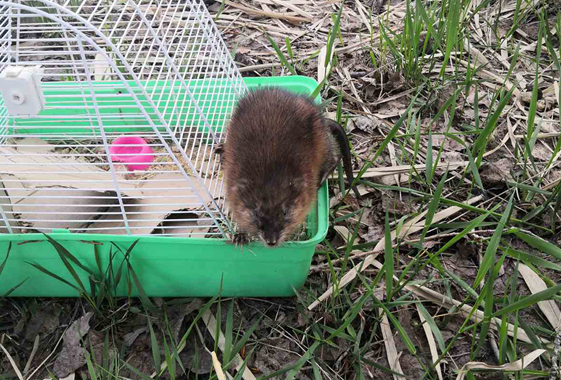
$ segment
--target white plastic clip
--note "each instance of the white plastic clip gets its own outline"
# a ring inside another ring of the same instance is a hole
[[[30,117],[37,116],[44,107],[45,103],[40,84],[44,71],[42,67],[38,66],[8,66],[4,71],[0,73],[0,90],[6,109],[11,116],[26,117]]]

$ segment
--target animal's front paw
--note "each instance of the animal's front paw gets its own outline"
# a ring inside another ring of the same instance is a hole
[[[250,242],[249,236],[245,233],[236,233],[233,238],[232,240],[233,244],[237,247],[242,247]]]
[[[214,150],[214,153],[220,155],[222,155],[224,152],[224,143],[219,143]]]

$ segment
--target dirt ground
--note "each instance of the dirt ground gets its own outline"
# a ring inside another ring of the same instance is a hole
[[[232,378],[353,379],[454,379],[465,364],[478,361],[493,366],[513,362],[541,347],[535,340],[539,338],[553,342],[556,327],[540,305],[533,304],[507,316],[501,323],[492,321],[488,336],[481,344],[463,307],[472,308],[477,298],[482,312],[489,298],[475,297],[468,291],[478,273],[502,214],[506,212],[510,194],[517,192],[511,218],[523,218],[546,201],[539,195],[524,198],[512,184],[524,177],[520,151],[532,100],[536,41],[541,37],[539,19],[530,11],[514,34],[521,42],[520,62],[515,67],[517,88],[507,116],[501,114],[488,142],[478,173],[479,180],[471,177],[469,158],[477,138],[473,133],[476,124],[492,115],[496,108],[495,90],[503,84],[513,53],[501,48],[499,37],[510,32],[516,1],[490,1],[478,15],[465,20],[463,39],[470,40],[484,68],[474,74],[481,83],[489,80],[491,85],[470,88],[457,97],[454,113],[433,119],[463,85],[466,71],[454,73],[456,66],[450,65],[449,80],[436,80],[441,67],[428,61],[410,66],[396,61],[394,48],[381,37],[384,33],[400,37],[407,19],[406,2],[398,0],[346,1],[341,17],[341,33],[334,48],[335,64],[321,98],[332,100],[326,114],[336,116],[338,95],[353,150],[356,171],[369,162],[373,163],[359,188],[363,196],[358,202],[352,194],[343,198],[334,180],[331,187],[331,222],[327,240],[316,249],[309,278],[297,297],[272,299],[223,299],[202,313],[208,299],[152,299],[158,312],[148,311],[142,299],[113,299],[96,308],[83,299],[0,298],[0,379],[149,379],[218,379],[210,353],[218,351],[218,359],[224,361],[224,353],[214,337],[217,323],[224,335],[231,331],[237,361],[244,362],[245,370],[228,370]],[[270,36],[288,57],[285,36],[290,39],[294,72],[320,80],[322,59],[338,7],[336,1],[264,0],[214,2],[205,1],[244,77],[291,75],[266,36]],[[438,263],[427,258],[451,241],[482,212],[467,208],[453,209],[453,203],[440,205],[426,240],[419,244],[420,231],[405,235],[393,244],[394,275],[408,280],[408,284],[386,300],[386,284],[378,278],[384,258],[383,239],[388,225],[392,231],[411,216],[426,211],[448,167],[443,193],[450,202],[466,203],[470,197],[482,197],[474,207],[487,210],[498,204],[497,212],[438,255]],[[561,177],[557,164],[544,170],[554,152],[559,129],[558,91],[559,77],[553,63],[543,60],[536,105],[542,135],[533,141],[533,164],[542,175],[539,182],[529,183],[550,195]],[[519,267],[520,262],[507,254],[492,283],[493,311],[509,305],[516,297],[534,294]],[[539,277],[550,287],[560,283],[559,259],[511,234],[503,234],[494,264],[508,247],[554,264],[542,268],[543,262],[531,261],[540,268]],[[403,126],[396,135],[411,134],[384,145],[384,140],[407,109],[417,88],[426,86],[414,105],[416,119]],[[370,258],[370,265],[348,284],[314,308],[310,306],[342,276]],[[547,378],[551,365],[544,354],[515,378]],[[523,229],[559,247],[559,227],[548,233],[524,225]],[[506,321],[531,334],[528,340],[506,340]],[[534,225],[548,228],[557,217],[557,209],[529,219]],[[553,26],[561,7],[554,1],[541,1]],[[433,350],[442,349],[435,338],[450,347],[436,371]],[[512,377],[494,369],[470,378],[497,379]],[[420,305],[433,318],[432,334],[428,334]],[[427,186],[425,170],[427,162],[437,165]],[[484,294],[487,279],[472,290],[478,295]],[[424,52],[427,56],[439,48],[432,41]],[[352,231],[358,231],[349,251],[345,252]],[[481,33],[498,24],[499,35]],[[468,1],[471,12],[484,2]],[[372,161],[372,153],[381,147],[385,149]],[[559,51],[558,37],[552,37],[553,47]],[[391,375],[390,369],[403,371],[404,376]],[[419,141],[415,141],[416,124],[420,127]],[[165,362],[174,353],[180,359]],[[418,49],[424,41],[426,31],[420,37]],[[334,247],[339,257],[327,253]],[[391,215],[391,223],[386,226],[386,215]],[[542,55],[552,54],[545,46]]]

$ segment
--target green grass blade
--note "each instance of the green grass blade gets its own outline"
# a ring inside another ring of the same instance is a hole
[[[310,361],[312,366],[312,369],[314,377],[315,380],[323,380],[323,378],[320,371],[319,366],[318,366],[316,361],[312,358]]]
[[[246,354],[246,356],[238,370],[233,380],[239,380],[243,379],[245,368],[246,370],[247,365],[252,358],[255,348],[253,348],[250,352]]]
[[[161,361],[160,350],[158,342],[149,316],[147,315],[146,317],[148,321],[148,323],[150,334],[151,350],[155,368],[159,370],[161,366]]]
[[[297,75],[296,71],[292,65],[286,58],[281,50],[273,39],[267,34],[265,34],[265,36],[277,54],[278,57],[281,62],[293,75]]]
[[[506,255],[503,254],[494,267],[494,269],[490,271],[489,277],[485,285],[484,290],[481,295],[481,296],[485,298],[484,311],[483,322],[482,320],[477,347],[473,353],[472,351],[472,358],[475,357],[487,340],[488,333],[489,333],[492,321],[492,317],[494,302],[494,284],[500,268],[504,261]]]
[[[356,276],[361,280],[363,284],[368,290],[353,304],[351,308],[347,310],[343,323],[324,340],[329,341],[338,336],[347,329],[347,326],[351,324],[354,320],[361,310],[363,305],[374,292],[374,286],[369,286],[361,275]],[[379,271],[376,276],[372,282],[373,284],[377,284],[385,273],[385,271]]]
[[[392,246],[391,229],[389,222],[389,213],[386,209],[385,220],[385,240],[384,238],[385,246],[384,251],[385,253],[384,262],[386,285],[386,298],[388,302],[391,299],[392,295],[393,280],[394,268],[394,251]]]
[[[503,96],[499,104],[488,121],[485,127],[475,142],[472,150],[472,154],[474,157],[477,156],[477,166],[479,167],[489,139],[492,133],[495,129],[504,109],[510,100],[514,91],[515,87],[513,85],[507,94]]]
[[[143,380],[153,380],[153,378],[148,375],[145,374],[125,361],[121,360],[122,365],[127,368],[133,373]]]
[[[103,348],[102,357],[102,368],[106,369],[110,369],[110,361],[109,363],[110,358],[109,347],[110,349],[109,340],[109,333],[106,333],[105,335]]]
[[[6,263],[9,257],[12,247],[12,242],[9,242],[5,258],[0,266],[0,275],[1,275],[4,269]]]
[[[426,180],[429,187],[432,182],[433,164],[433,156],[432,135],[432,131],[433,130],[429,129],[426,158],[425,165],[426,165],[425,172]]]
[[[324,78],[316,87],[310,96],[313,100],[314,99],[318,96],[325,85],[326,81],[327,78]]]
[[[388,309],[387,309],[385,305],[380,302],[378,306],[382,308],[388,317],[390,321],[394,326],[398,332],[402,340],[405,344],[408,350],[412,355],[416,355],[417,351],[414,344],[408,336],[408,335],[404,328]]]
[[[459,276],[452,272],[444,268],[443,271],[467,293],[472,297],[473,297],[475,300],[478,296],[477,292],[466,282]]]
[[[38,264],[31,263],[29,262],[25,262],[28,264],[34,267],[40,271],[71,287],[73,288],[80,293],[82,293],[82,290],[78,287],[72,284],[66,280],[57,275],[43,267]]]
[[[437,252],[430,254],[429,258],[425,262],[420,269],[424,268],[424,267],[430,263],[434,263],[434,259],[444,252],[452,246],[466,235],[475,228],[479,226],[494,210],[500,206],[498,204],[494,209],[487,211],[487,213],[479,216],[466,226],[461,232],[456,235],[441,247]],[[404,287],[406,283],[402,283],[399,288],[393,292],[398,292]],[[378,272],[382,274],[382,271]]]
[[[217,307],[215,317],[215,331],[214,333],[216,337],[218,337],[222,335],[221,329],[222,323],[221,318],[222,320],[222,303],[221,298],[217,304]],[[217,352],[218,350],[218,339],[215,339],[214,342],[213,351]]]
[[[436,44],[439,51],[444,51],[441,40],[438,36],[438,34],[434,28],[435,22],[434,17],[430,16],[429,15],[422,1],[423,0],[415,0],[415,9],[420,15],[428,31],[428,35],[435,37],[433,40]]]
[[[135,247],[141,239],[137,239],[130,245],[126,252],[124,256],[125,256],[124,260],[126,261],[127,269],[131,276],[135,286],[138,290],[142,305],[148,310],[154,313],[159,313],[159,311],[153,304],[150,300],[143,288],[135,271],[130,263],[129,259]]]
[[[421,244],[423,242],[427,232],[432,223],[435,214],[438,207],[444,186],[447,179],[448,171],[447,169],[438,185],[436,190],[430,203],[428,209],[425,222],[425,225],[422,232],[420,240]]]
[[[143,288],[136,274],[136,273],[128,261],[127,262],[127,266],[128,270],[132,277],[134,283],[139,293],[142,305],[148,310],[154,313],[159,313],[159,311],[153,304],[150,300]]]
[[[561,291],[561,283],[552,287],[534,294],[522,298],[518,301],[503,308],[496,312],[493,316],[496,317],[503,315],[509,314],[513,312],[527,308],[536,304],[539,302],[552,299],[557,293]]]
[[[221,0],[220,3],[219,9],[214,17],[215,23],[218,20],[224,9],[226,5],[226,0]]]
[[[287,373],[286,380],[293,380],[295,376],[299,373],[304,364],[313,357],[313,354],[319,345],[319,342],[316,341],[302,356],[296,363],[296,365],[291,369],[289,373]]]
[[[430,256],[438,256],[444,252],[465,236],[474,229],[478,227],[489,215],[491,215],[492,209],[486,213],[478,217],[468,224],[461,232],[456,235],[441,247],[435,254]],[[499,206],[497,205],[495,209]]]
[[[554,39],[550,32],[550,28],[548,24],[547,18],[543,18],[542,23],[545,23],[545,31],[546,35],[545,42],[547,48],[550,56],[557,70],[557,77],[561,76],[561,67],[560,56],[558,56],[559,50],[556,50],[553,44]],[[559,138],[555,147],[552,155],[546,166],[548,169],[552,164],[554,159],[557,155],[561,149],[561,138]],[[561,81],[559,81],[559,91],[558,108],[560,121],[561,123]],[[560,15],[560,20],[561,18],[561,12]]]
[[[475,85],[474,88],[474,103],[473,107],[474,113],[474,122],[475,130],[479,130],[480,125],[479,110],[479,86]]]
[[[45,235],[49,241],[54,247],[64,265],[76,282],[77,286],[80,288],[82,295],[87,295],[88,293],[84,285],[75,269],[72,266],[68,260],[69,259],[75,263],[79,261],[71,255],[64,247],[54,240],[46,235]],[[81,268],[85,268],[81,264],[77,264]],[[87,270],[88,273],[91,273],[91,271]]]
[[[512,233],[532,247],[541,251],[542,252],[554,257],[557,259],[561,260],[561,248],[554,245],[537,236],[528,234],[524,232],[516,230],[513,230]]]
[[[326,51],[325,67],[328,67],[330,62],[331,53],[338,33],[340,29],[340,22],[344,4],[341,1],[340,6],[340,8],[336,18],[332,29],[330,32],[329,38],[327,42]]]
[[[561,272],[561,265],[554,263],[537,256],[520,251],[510,248],[504,250],[505,254],[509,256],[517,259],[525,263],[529,263],[536,266],[549,269],[556,271]]]
[[[554,207],[552,211],[551,220],[551,227],[552,231],[555,231],[556,222],[558,218],[557,216],[559,211],[561,208],[561,181],[557,186],[555,190],[557,192],[556,201]]]
[[[292,49],[291,42],[289,37],[285,37],[285,45],[287,49],[287,52],[292,62],[293,62],[294,58]]]
[[[445,351],[445,345],[443,337],[441,332],[434,320],[430,314],[423,305],[422,303],[418,303],[417,306],[418,306],[421,313],[428,324],[438,344],[441,351]]]
[[[306,361],[313,357],[313,354],[320,344],[317,340],[306,352],[298,361],[293,364],[269,374],[258,377],[257,380],[264,380],[276,377],[298,368],[301,368]],[[297,372],[293,374],[288,374],[287,377],[290,376],[294,377]]]
[[[499,222],[499,224],[493,234],[487,247],[479,268],[477,275],[472,286],[473,290],[477,288],[487,273],[493,265],[495,254],[497,250],[504,229],[510,217],[512,209],[514,196],[515,194],[513,193],[507,205],[504,213]]]
[[[89,352],[85,352],[85,357],[87,365],[88,372],[91,380],[97,380],[98,378],[97,374],[95,370],[95,367],[91,360],[91,356]]]
[[[231,357],[232,357],[240,352],[242,348],[247,342],[253,333],[257,328],[260,324],[263,317],[262,315],[242,336],[234,345],[231,351]]]
[[[470,150],[466,148],[466,154],[467,152],[469,162],[469,166],[468,167],[472,174],[474,180],[476,184],[480,189],[484,189],[484,188],[479,172],[478,168],[476,164],[473,156]]]
[[[546,190],[544,190],[538,187],[521,183],[518,183],[508,182],[508,184],[516,188],[524,190],[531,193],[546,195],[546,196],[550,196],[552,193]]]
[[[210,308],[216,301],[220,295],[222,288],[220,288],[220,292],[211,299],[201,308],[200,309],[197,315],[193,320],[180,340],[177,346],[182,346],[186,344],[187,339],[195,325]],[[158,374],[161,376],[162,374],[163,373]]]
[[[71,261],[76,265],[89,274],[93,275],[94,273],[92,270],[85,266],[81,264],[81,262],[77,259],[64,247],[59,243],[46,234],[42,233],[54,247],[60,255]]]
[[[418,154],[420,146],[421,132],[421,126],[420,115],[416,117],[414,114],[411,118],[411,123],[415,128],[414,150],[413,157],[412,161],[415,162],[417,161]]]
[[[459,39],[459,23],[460,15],[462,7],[462,0],[449,0],[448,7],[448,14],[446,18],[447,21],[446,26],[446,48],[440,74],[440,77],[443,78],[449,60],[452,52],[458,43]]]
[[[538,30],[538,38],[536,48],[536,58],[535,65],[536,67],[534,80],[532,93],[530,103],[528,115],[527,134],[527,141],[532,137],[534,130],[535,118],[536,116],[538,99],[539,81],[541,68],[540,67],[540,62],[542,46],[542,36],[543,28],[540,23]],[[531,150],[526,152],[528,157],[532,155]],[[529,148],[530,144],[527,144],[527,147]]]
[[[374,361],[363,357],[359,359],[360,361],[361,362],[388,374],[388,375],[392,375],[397,377],[395,378],[403,378],[403,374],[394,371],[377,363]],[[377,379],[381,379],[383,378],[379,378]],[[386,378],[389,379],[390,377]]]
[[[234,299],[230,303],[227,316],[226,322],[226,326],[224,336],[225,338],[223,354],[223,363],[228,363],[230,360],[232,347],[233,337],[233,313]]]
[[[93,249],[94,247],[94,255],[96,264],[98,271],[97,275],[99,276],[99,279],[102,279],[104,277],[104,273],[101,262],[101,255],[99,251],[98,245],[94,244]]]
[[[26,282],[31,277],[27,277],[19,283],[8,290],[2,295],[0,295],[0,299],[4,297],[8,297],[10,294],[16,290]]]
[[[334,218],[333,217],[333,222],[334,224],[342,222],[351,218],[357,215],[359,215],[363,213],[364,212],[364,208],[361,208],[357,210],[344,215],[340,217]]]
[[[382,308],[388,317],[390,321],[398,331],[403,341],[412,355],[416,355],[416,350],[415,346],[397,319],[390,313],[388,308],[375,297],[371,296],[374,291],[374,286],[370,286],[365,280],[364,276],[358,275],[367,291],[363,296],[364,297],[371,298],[374,303],[377,307]],[[374,280],[373,284],[377,283]],[[379,274],[383,272],[380,270]],[[350,322],[346,320],[345,323]]]
[[[519,322],[522,329],[525,331],[535,348],[540,349],[538,348],[543,348],[541,341],[534,331],[534,326],[530,325],[525,322],[524,318],[518,318]]]
[[[129,247],[126,252],[125,254],[125,258],[129,258],[136,245],[137,245],[140,240],[141,239],[136,239]]]
[[[165,361],[167,365],[167,369],[170,376],[171,380],[175,380],[176,376],[176,361],[172,356],[165,334],[163,336],[164,351],[165,357]]]

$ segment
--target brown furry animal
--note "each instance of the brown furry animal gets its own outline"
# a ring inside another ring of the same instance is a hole
[[[278,246],[305,221],[316,198],[318,189],[337,165],[343,155],[344,165],[349,182],[353,180],[348,143],[344,130],[335,122],[324,119],[318,107],[311,98],[295,94],[279,88],[262,88],[248,93],[239,101],[229,124],[225,143],[217,149],[224,167],[226,197],[238,228],[234,243],[240,245],[247,243],[249,236],[260,238],[268,247]]]

